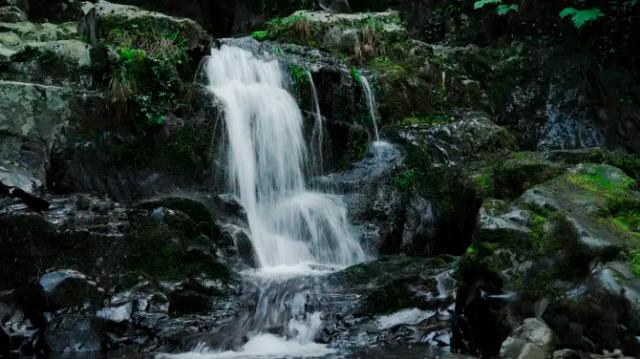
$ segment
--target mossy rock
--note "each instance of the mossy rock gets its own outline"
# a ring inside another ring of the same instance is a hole
[[[557,177],[527,190],[521,197],[510,203],[497,200],[486,200],[481,208],[473,244],[462,261],[462,266],[480,265],[500,275],[506,288],[517,290],[532,290],[545,283],[544,287],[549,288],[555,280],[576,280],[588,274],[589,264],[595,258],[603,261],[616,259],[622,254],[633,265],[636,252],[640,244],[640,235],[636,226],[638,218],[636,212],[640,207],[640,195],[637,191],[636,182],[619,169],[603,164],[579,164]],[[536,295],[547,294],[546,290],[534,290]],[[530,267],[520,268],[522,262],[530,262]]]
[[[296,43],[320,48],[338,53],[345,51],[351,56],[359,58],[368,57],[377,53],[382,53],[386,45],[406,38],[407,34],[396,12],[345,14],[300,10],[288,17],[271,19],[267,24],[266,37],[273,40]],[[260,38],[265,38],[261,32]]]
[[[228,269],[217,261],[209,251],[210,244],[208,238],[201,235],[196,224],[189,216],[182,212],[161,207],[157,207],[150,212],[135,213],[132,218],[132,229],[127,237],[127,255],[125,261],[125,266],[128,272],[141,274],[148,278],[164,281],[180,281],[202,275],[214,279],[227,277],[229,273]]]

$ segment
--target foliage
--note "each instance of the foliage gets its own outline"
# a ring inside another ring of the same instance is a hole
[[[309,83],[309,79],[308,70],[298,65],[292,64],[289,66],[290,74],[295,86],[299,89],[303,87]]]
[[[362,77],[358,69],[354,67],[352,67],[350,72],[352,77],[357,84],[361,84],[362,82]]]
[[[415,178],[416,174],[414,170],[410,169],[404,171],[398,175],[393,178],[393,185],[397,188],[401,190],[405,190],[410,189],[413,185]]]
[[[178,97],[183,93],[179,69],[187,61],[186,40],[182,33],[180,28],[173,28],[159,29],[147,23],[145,19],[141,19],[138,23],[127,22],[119,23],[114,20],[110,23],[111,29],[105,37],[105,43],[115,49],[119,57],[119,61],[112,66],[110,80],[111,100],[118,107],[120,116],[127,116],[130,109],[134,111],[139,124],[152,128],[164,124],[166,117],[166,113],[172,111],[177,104]]]
[[[580,29],[586,24],[594,21],[598,19],[604,15],[599,8],[595,8],[584,10],[578,10],[574,8],[569,7],[562,10],[559,14],[561,18],[571,17],[570,18],[576,28]]]
[[[258,30],[260,31],[255,31],[251,34],[252,38],[253,38],[258,41],[263,41],[267,39],[269,35],[268,31],[264,30]]]
[[[578,9],[571,7],[565,7],[559,14],[560,18],[570,18],[575,27],[579,29],[588,23],[593,22],[604,16],[604,14],[600,8],[582,9]],[[503,16],[511,12],[519,12],[519,4],[511,4],[503,3],[503,0],[479,0],[474,2],[474,9],[478,10],[483,8],[487,5],[497,5],[495,10],[498,15]],[[637,0],[633,0],[628,3],[629,6],[634,6],[637,2]]]
[[[515,4],[500,4],[496,9],[496,13],[501,16],[503,16],[507,14],[512,11],[514,12],[518,12],[519,10],[519,5]]]
[[[489,4],[501,4],[502,2],[502,0],[479,0],[474,2],[474,9],[480,9]]]

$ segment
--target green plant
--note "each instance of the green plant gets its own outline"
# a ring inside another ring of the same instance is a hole
[[[147,127],[157,127],[165,123],[167,113],[175,109],[178,102],[178,97],[185,93],[180,76],[180,67],[187,61],[186,38],[181,32],[181,27],[159,29],[142,20],[138,23],[125,21],[121,23],[111,19],[111,30],[105,35],[105,43],[114,49],[120,58],[112,67],[109,81],[112,102],[115,106],[120,117],[128,115],[131,111],[136,114],[139,123]]]
[[[309,77],[308,70],[298,65],[292,64],[289,66],[290,74],[295,86],[299,89],[305,86],[309,83]]]
[[[519,13],[519,5],[515,4],[500,4],[496,9],[496,13],[501,16],[503,16],[507,14],[512,11],[517,13],[518,11]]]
[[[361,74],[360,73],[358,69],[354,67],[352,67],[350,72],[352,77],[357,84],[361,84],[362,82]]]
[[[255,31],[251,33],[252,38],[253,38],[258,41],[263,41],[267,39],[269,35],[268,31],[264,30],[258,30],[260,31]]]
[[[393,178],[393,185],[397,188],[401,190],[406,190],[410,189],[413,185],[415,178],[416,174],[414,170],[410,169],[404,171],[398,175]]]
[[[571,7],[567,7],[561,11],[559,15],[561,18],[565,18],[569,17],[575,27],[579,29],[588,23],[595,21],[604,15],[599,8],[595,8],[583,10],[579,10]]]

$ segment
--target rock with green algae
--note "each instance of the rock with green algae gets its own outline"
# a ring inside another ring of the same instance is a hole
[[[288,17],[272,19],[268,24],[267,28],[268,38],[280,41],[291,42],[318,47],[338,53],[342,53],[359,58],[372,56],[383,52],[384,46],[394,41],[399,41],[406,38],[407,34],[396,12],[362,13],[346,14],[300,10]]]
[[[461,261],[459,274],[463,288],[467,288],[462,299],[466,302],[457,309],[463,324],[456,336],[479,339],[478,335],[467,331],[463,327],[481,325],[472,318],[485,317],[484,321],[503,328],[499,332],[506,333],[527,316],[541,316],[558,333],[572,332],[560,338],[559,346],[571,346],[590,352],[627,346],[632,340],[633,333],[640,329],[640,317],[636,314],[640,304],[640,278],[633,274],[635,254],[640,243],[640,235],[635,227],[623,225],[640,205],[640,195],[637,191],[636,182],[617,168],[600,164],[580,164],[568,170],[562,175],[530,189],[514,201],[486,200],[481,208],[473,244]],[[474,349],[488,354],[496,350],[497,345]],[[493,299],[477,297],[479,290],[491,294]],[[627,258],[627,263],[619,262],[620,258]],[[485,305],[493,305],[490,312]],[[614,309],[610,303],[617,303]]]
[[[475,184],[478,193],[482,198],[511,199],[517,198],[530,188],[559,176],[567,169],[581,163],[608,164],[621,169],[629,176],[637,181],[640,177],[640,156],[613,151],[600,148],[590,148],[589,149],[559,150],[540,152],[531,152],[525,151],[509,153],[506,157],[504,155],[490,156],[486,160],[470,164],[469,169],[471,178]]]

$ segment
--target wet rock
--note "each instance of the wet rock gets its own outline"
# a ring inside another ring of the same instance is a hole
[[[48,325],[45,335],[46,341],[51,351],[56,353],[69,352],[97,352],[102,350],[102,339],[100,335],[98,323],[94,319],[78,314],[66,314],[54,318]]]
[[[395,247],[403,227],[402,216],[403,209],[402,200],[402,194],[391,186],[390,175],[402,164],[402,157],[398,147],[385,142],[377,142],[372,144],[366,157],[361,161],[353,165],[350,170],[325,176],[318,180],[323,187],[343,194],[350,218],[360,233],[361,241],[370,252],[378,253],[389,247]]]
[[[37,313],[38,318],[33,318],[34,313],[39,311],[31,308],[22,306],[22,295],[31,293],[22,293],[22,291],[11,290],[0,292],[0,353],[8,355],[9,352],[23,349],[32,351],[38,339],[39,331],[43,322],[37,319],[42,319],[42,313]],[[34,300],[40,299],[34,296]],[[36,320],[31,321],[30,317]]]
[[[42,183],[26,171],[17,168],[4,165],[0,165],[0,195],[13,197],[21,201],[35,211],[40,211],[48,209],[50,205],[50,203],[41,198],[40,194]]]
[[[85,275],[77,271],[71,270],[58,270],[60,271],[50,272],[41,277],[39,283],[43,290],[51,310],[56,310],[58,309],[81,305],[86,302],[97,301],[95,283],[91,283]]]
[[[535,318],[527,318],[520,327],[517,328],[503,343],[500,350],[500,358],[535,358],[544,359],[550,357],[552,353],[554,342],[554,333],[542,320]]]
[[[373,262],[357,265],[331,275],[327,279],[330,287],[322,291],[331,294],[321,308],[334,308],[323,312],[329,314],[324,318],[325,328],[322,334],[322,341],[326,341],[338,346],[349,345],[392,345],[396,343],[428,344],[436,348],[449,346],[451,312],[455,293],[455,282],[451,276],[455,262],[454,258],[444,256],[425,259],[402,257],[385,257]]]

